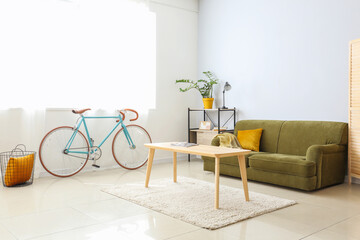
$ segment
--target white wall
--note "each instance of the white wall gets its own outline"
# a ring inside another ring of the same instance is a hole
[[[199,0],[199,72],[206,70],[213,70],[222,82],[229,81],[232,86],[232,90],[226,93],[226,102],[228,106],[238,107],[240,119],[281,119],[347,121],[348,87],[348,44],[350,40],[360,38],[360,2],[355,0],[270,0]],[[217,105],[222,106],[222,97],[217,86]]]
[[[155,12],[156,23],[156,107],[142,114],[136,123],[145,127],[151,135],[153,142],[170,141],[187,141],[187,108],[189,104],[196,101],[196,96],[190,95],[186,96],[179,93],[178,88],[175,84],[175,80],[184,76],[195,79],[197,75],[197,25],[198,19],[197,6],[197,0],[178,1],[163,1],[158,0],[149,2],[150,11]],[[42,138],[49,130],[58,126],[67,125],[73,126],[78,116],[71,113],[70,109],[52,109],[44,111],[38,110],[13,109],[0,111],[0,152],[9,151],[18,143],[25,143],[29,150],[37,151]],[[103,131],[109,131],[113,125],[114,121],[89,122],[89,127],[94,133],[95,145],[105,136]],[[102,168],[118,167],[111,154],[111,146],[112,136],[102,148],[103,154],[98,163]],[[155,156],[156,159],[171,158],[171,153],[158,151]],[[36,174],[41,176],[43,171],[37,158],[36,167]],[[94,115],[113,114],[113,112],[98,111],[88,113]],[[121,102],[118,109],[125,108],[132,103]],[[88,169],[91,169],[90,165],[88,162]],[[143,101],[149,101],[145,97]],[[141,88],[141,81],[138,86]]]
[[[197,56],[198,48],[198,7],[197,0],[153,0],[150,6],[152,11],[156,12],[157,32],[157,75],[156,98],[156,108],[150,111],[149,116],[148,127],[155,142],[170,141],[187,141],[187,108],[196,100],[198,96],[181,94],[175,84],[175,80],[184,77],[193,78],[197,78],[198,60]],[[155,154],[160,158],[163,157],[172,157],[172,154],[160,151]]]

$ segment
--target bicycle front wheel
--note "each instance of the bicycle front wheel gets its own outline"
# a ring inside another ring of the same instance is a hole
[[[140,126],[136,125],[127,125],[126,128],[129,134],[129,135],[135,146],[129,145],[125,131],[123,128],[118,131],[114,137],[112,146],[112,150],[115,161],[122,167],[130,170],[137,169],[144,165],[148,159],[148,149],[143,145],[147,143],[151,143],[151,138],[149,134],[145,129]]]
[[[62,126],[54,129],[47,133],[43,139],[40,145],[39,152],[39,158],[42,165],[47,172],[55,176],[60,177],[68,177],[72,176],[82,170],[86,164],[88,160],[89,156],[89,145],[87,140],[83,134],[79,130],[76,134],[71,145],[70,151],[75,151],[67,153],[65,150],[65,148],[71,137],[74,133],[74,128],[67,126]]]

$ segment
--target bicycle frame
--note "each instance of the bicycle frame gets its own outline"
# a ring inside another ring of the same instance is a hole
[[[86,123],[85,119],[118,119],[119,121],[107,135],[101,142],[97,147],[101,147],[120,124],[122,127],[127,140],[130,148],[135,148],[135,144],[134,144],[128,131],[127,130],[125,125],[120,115],[116,116],[85,116],[81,115],[81,119],[80,122],[76,125],[75,130],[69,140],[65,147],[64,152],[67,153],[87,154],[91,154],[97,151],[97,149],[93,150],[93,145]],[[76,151],[70,150],[72,144],[82,124],[84,124],[84,126],[87,138],[90,145],[90,151]]]

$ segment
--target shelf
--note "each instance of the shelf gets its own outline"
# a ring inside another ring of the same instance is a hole
[[[197,132],[215,132],[213,130],[209,130],[195,129],[190,129],[190,131]]]
[[[188,108],[188,142],[193,143],[203,144],[210,145],[212,138],[218,134],[226,132],[233,132],[235,127],[236,121],[236,108],[232,108],[224,109],[220,108],[212,109],[194,109]],[[211,122],[214,127],[225,127],[231,118],[233,121],[233,129],[219,130],[214,131],[213,129],[211,130],[199,129],[199,127],[191,128],[190,123],[191,116],[191,112],[203,112],[203,121],[207,120]],[[221,116],[223,112],[232,112],[231,116],[228,116],[228,114],[223,113],[227,116],[221,124]],[[211,112],[217,114],[216,120],[211,118]],[[188,159],[190,162],[190,155],[188,155]]]
[[[191,132],[206,132],[204,133],[209,132],[213,132],[218,133],[218,130],[214,131],[215,130],[206,130],[194,129],[190,129]],[[231,132],[235,130],[233,129],[227,129],[223,130],[220,130],[220,132]]]
[[[190,109],[189,107],[189,111],[220,111],[218,110],[223,111],[234,111],[235,109],[235,108],[221,109],[223,108],[209,109]]]

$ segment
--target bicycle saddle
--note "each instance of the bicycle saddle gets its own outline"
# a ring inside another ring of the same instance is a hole
[[[71,111],[75,114],[81,114],[89,110],[92,110],[89,108],[85,109],[77,110],[73,110]]]

